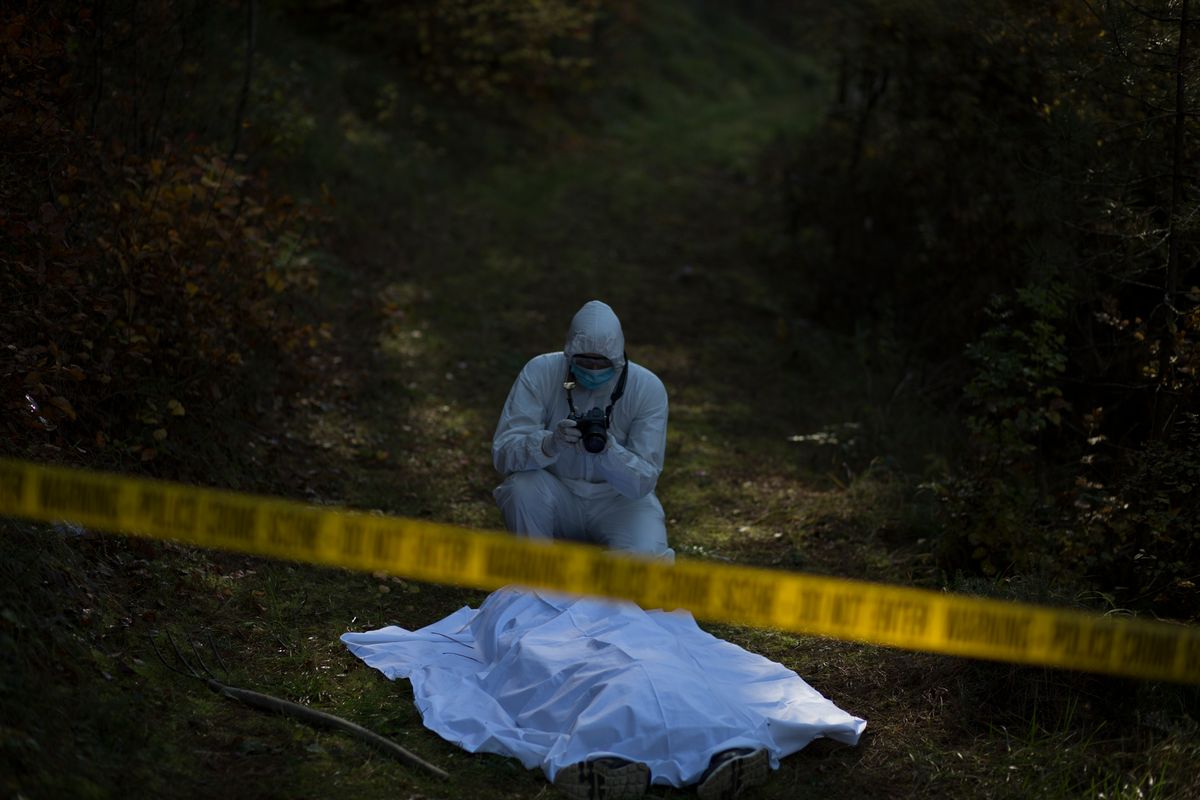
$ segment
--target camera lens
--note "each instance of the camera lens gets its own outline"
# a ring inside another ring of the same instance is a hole
[[[605,449],[606,441],[606,435],[602,432],[590,432],[583,436],[583,443],[586,450],[591,453],[600,453]]]

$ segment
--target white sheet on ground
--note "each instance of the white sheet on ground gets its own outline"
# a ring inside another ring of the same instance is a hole
[[[681,786],[696,782],[715,752],[736,747],[766,747],[776,769],[780,758],[803,748],[815,738],[824,737],[855,745],[866,722],[843,712],[788,668],[703,632],[687,611],[644,611],[634,604],[507,588],[491,594],[477,611],[468,607],[413,633],[395,626],[340,637],[353,653],[392,679],[409,678],[426,727],[467,750],[513,756],[529,768],[540,766],[550,781],[563,766],[601,756],[617,756],[649,765],[653,783]]]

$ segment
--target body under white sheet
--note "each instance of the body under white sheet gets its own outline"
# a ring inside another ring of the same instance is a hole
[[[527,768],[541,767],[550,781],[566,765],[607,755],[647,763],[653,784],[688,785],[699,779],[713,754],[734,747],[767,748],[772,766],[820,736],[855,745],[867,723],[839,709],[788,668],[703,632],[687,611],[645,611],[634,604],[509,588],[491,594],[477,611],[466,607],[416,632],[393,626],[369,632],[344,634],[341,638],[354,654],[392,679],[410,678],[417,706],[427,727],[468,751],[501,754],[519,759]]]

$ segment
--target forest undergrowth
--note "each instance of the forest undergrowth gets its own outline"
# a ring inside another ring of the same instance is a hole
[[[570,317],[584,300],[602,298],[622,316],[630,356],[662,377],[672,402],[666,469],[658,485],[673,546],[685,556],[1020,599],[1098,606],[1038,572],[952,574],[938,549],[945,523],[937,485],[967,434],[909,382],[910,356],[886,323],[836,328],[799,313],[778,259],[792,244],[773,154],[818,134],[837,87],[832,70],[735,12],[680,0],[650,6],[581,4],[560,21],[507,20],[564,61],[516,60],[504,77],[472,82],[477,64],[455,60],[474,29],[405,26],[430,3],[359,20],[337,3],[228,4],[206,17],[190,4],[161,3],[168,33],[172,10],[207,20],[177,58],[191,94],[158,110],[194,137],[163,156],[152,142],[126,159],[80,132],[43,152],[52,172],[86,145],[97,182],[28,203],[28,219],[11,210],[0,231],[17,242],[17,223],[35,222],[53,267],[8,278],[24,292],[2,321],[16,354],[0,364],[12,400],[3,454],[125,471],[434,520],[498,529],[489,438],[512,379],[529,356],[559,348]],[[12,796],[539,798],[554,791],[512,759],[466,754],[422,727],[408,684],[393,684],[348,655],[337,636],[389,624],[418,628],[485,596],[472,590],[226,554],[81,530],[0,520],[0,789]],[[1178,798],[1200,794],[1195,692],[1187,688],[929,655],[711,623],[711,632],[787,665],[869,727],[856,748],[819,741],[789,759],[753,797]],[[225,669],[229,682],[336,713],[389,737],[453,774],[449,784],[410,770],[349,739],[235,705],[160,662],[167,631]],[[375,43],[379,28],[413,31],[412,51],[436,53],[415,66]],[[125,250],[94,244],[101,230],[119,232],[149,266],[132,280]],[[36,330],[83,297],[91,305],[75,331]],[[147,208],[99,193],[104,180],[125,181]],[[108,80],[140,72],[116,56]],[[255,32],[249,60],[242,40],[248,7]],[[33,116],[6,132],[32,138]],[[652,797],[690,796],[687,790],[654,787]],[[9,42],[26,40],[7,18]]]

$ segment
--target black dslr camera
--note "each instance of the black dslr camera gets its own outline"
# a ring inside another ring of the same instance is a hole
[[[600,453],[606,448],[608,421],[606,413],[598,407],[593,407],[590,411],[583,413],[571,413],[568,418],[575,421],[581,433],[583,446],[589,453]]]

